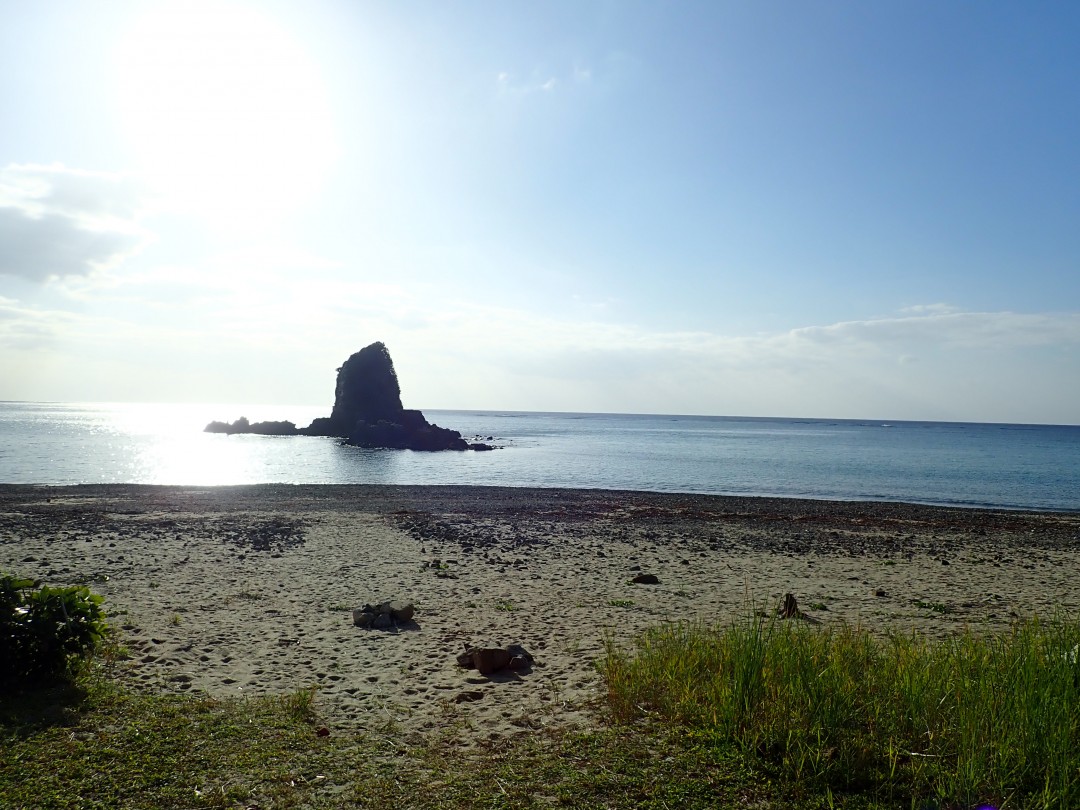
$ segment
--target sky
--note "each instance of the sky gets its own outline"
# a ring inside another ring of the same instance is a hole
[[[394,358],[406,407],[1080,424],[1080,6],[1070,3],[924,0],[744,2],[341,0],[239,1],[0,0],[0,400],[332,405],[335,371],[350,354],[379,339]]]

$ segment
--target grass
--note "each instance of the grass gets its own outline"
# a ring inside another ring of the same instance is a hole
[[[321,738],[305,712],[297,712],[297,702],[307,706],[308,696],[219,701],[187,695],[137,695],[98,679],[67,695],[41,694],[34,702],[0,700],[0,803],[5,808],[162,808],[451,808],[601,807],[610,808],[707,808],[770,792],[765,777],[682,737],[675,729],[641,734],[611,727],[584,733],[538,733],[512,743],[485,744],[466,752],[437,738],[411,747],[389,727],[352,734],[336,732]]]
[[[969,632],[939,643],[918,636],[893,634],[883,640],[857,628],[824,629],[756,617],[726,627],[664,626],[645,635],[632,655],[610,644],[603,667],[612,710],[623,723],[642,718],[687,729],[688,734],[726,751],[734,744],[744,758],[786,782],[808,786],[818,795],[854,795],[885,802],[923,801],[935,807],[1080,807],[1080,669],[1067,654],[1080,639],[1080,623],[1073,621],[1024,621],[1002,636],[985,637]]]
[[[0,705],[0,790],[5,808],[236,807],[272,802],[274,807],[293,807],[311,791],[306,787],[319,775],[325,753],[310,725],[297,719],[293,706],[269,700],[217,700],[177,695],[148,695],[125,690],[97,676],[75,688],[38,694],[31,701],[5,698]]]
[[[113,678],[105,660],[87,668],[74,685],[29,695],[0,696],[0,803],[6,808],[529,808],[534,807],[615,808],[716,807],[970,810],[982,802],[1013,809],[1080,807],[1080,755],[1072,749],[1080,734],[1080,666],[1068,657],[1080,640],[1080,623],[1028,621],[999,636],[965,635],[940,643],[913,636],[874,637],[855,628],[824,628],[752,617],[727,626],[669,625],[647,632],[632,651],[610,644],[600,667],[608,690],[592,731],[537,731],[514,740],[486,741],[464,751],[434,731],[422,740],[384,728],[319,736],[318,692],[313,688],[278,697],[213,700],[202,696],[132,692]]]

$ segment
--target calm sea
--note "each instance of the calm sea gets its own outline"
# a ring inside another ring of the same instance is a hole
[[[214,405],[77,404],[0,402],[0,482],[52,484],[115,483],[207,485],[277,483],[448,484],[619,489],[853,500],[889,500],[951,505],[1080,511],[1080,427],[921,422],[463,411],[424,411],[431,422],[492,441],[505,449],[482,453],[376,451],[347,447],[330,438],[229,436],[202,433],[211,419],[288,419],[302,426],[329,412],[329,406],[303,407]]]

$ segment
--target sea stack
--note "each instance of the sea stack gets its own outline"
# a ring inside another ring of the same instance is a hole
[[[463,450],[471,448],[458,432],[428,423],[420,411],[403,409],[399,384],[390,354],[383,342],[376,342],[353,354],[337,371],[334,406],[330,418],[317,419],[303,432],[309,435],[343,436],[347,443],[363,447],[423,450]]]
[[[233,423],[212,422],[204,429],[209,432],[238,433],[272,433],[279,435],[329,436],[343,438],[347,444],[370,448],[408,449],[425,451],[448,450],[490,450],[491,445],[466,442],[458,432],[429,423],[420,411],[404,409],[400,397],[400,387],[390,354],[383,342],[376,342],[351,355],[337,371],[334,405],[330,416],[316,419],[306,428],[285,430],[284,426],[291,423],[249,423],[243,418]],[[278,429],[270,430],[263,428],[271,425]]]

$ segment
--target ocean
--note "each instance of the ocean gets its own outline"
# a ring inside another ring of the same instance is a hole
[[[0,406],[0,483],[43,484],[133,483],[163,485],[232,485],[266,483],[390,484],[438,484],[607,489],[846,500],[882,500],[971,507],[1080,511],[1080,426],[1060,426],[853,420],[426,410],[428,420],[502,447],[494,452],[423,452],[355,449],[328,438],[206,434],[201,430],[211,419],[288,419],[302,426],[330,411],[329,407],[2,402]]]

